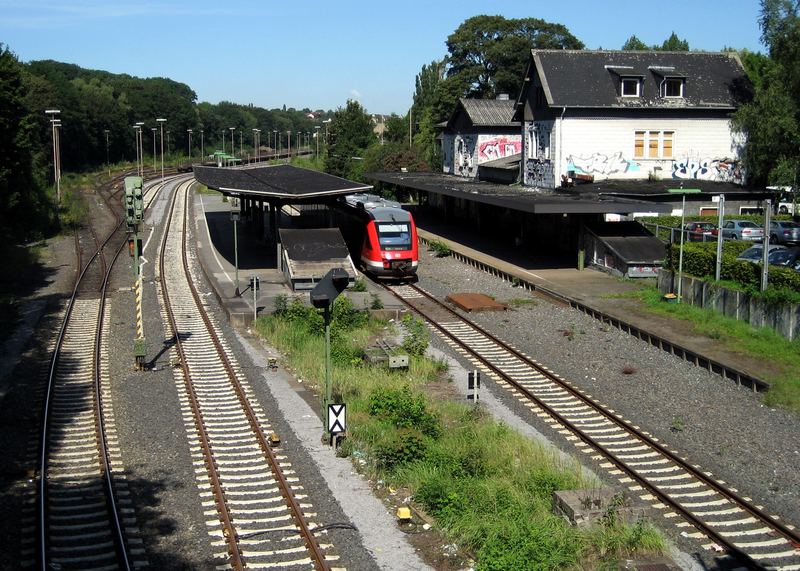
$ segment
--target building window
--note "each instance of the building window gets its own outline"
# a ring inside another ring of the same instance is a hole
[[[673,147],[674,131],[635,131],[634,158],[645,159],[669,159],[673,158]]]
[[[621,97],[639,97],[640,93],[640,82],[638,78],[621,78]]]
[[[684,82],[683,78],[664,78],[662,90],[663,90],[662,96],[668,98],[679,98],[683,97]]]

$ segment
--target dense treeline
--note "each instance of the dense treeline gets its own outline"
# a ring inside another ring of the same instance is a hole
[[[197,160],[203,147],[206,155],[221,148],[225,136],[226,152],[231,152],[231,126],[235,132],[236,154],[253,152],[253,129],[261,129],[261,147],[286,145],[290,130],[294,147],[298,131],[303,141],[310,140],[316,126],[321,127],[328,113],[321,110],[269,109],[226,102],[217,104],[197,103],[197,96],[189,86],[166,78],[141,78],[95,70],[50,60],[21,63],[9,48],[0,44],[0,128],[4,134],[0,143],[0,224],[5,240],[30,239],[47,233],[56,223],[54,191],[50,188],[54,180],[50,117],[43,112],[47,109],[60,109],[60,151],[62,172],[77,172],[95,169],[108,161],[112,164],[135,161],[136,155],[134,124],[142,122],[145,165],[152,156],[155,135],[156,155],[160,155],[161,134],[156,118],[164,118],[164,151],[167,157],[189,155],[189,128],[192,132],[192,156]]]

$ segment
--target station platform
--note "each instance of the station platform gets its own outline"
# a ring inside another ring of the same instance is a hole
[[[619,279],[596,269],[577,270],[577,260],[566,260],[562,257],[534,257],[523,248],[511,248],[477,235],[474,230],[421,217],[416,217],[420,238],[444,242],[454,251],[497,268],[505,274],[533,283],[537,287],[575,301],[613,318],[655,335],[714,361],[725,363],[753,377],[764,379],[781,372],[769,361],[751,358],[724,347],[715,340],[695,332],[691,323],[651,313],[636,299],[618,297],[639,288],[636,281]],[[260,315],[274,312],[276,296],[285,295],[289,298],[310,295],[306,292],[292,292],[279,268],[277,246],[256,241],[247,225],[239,224],[239,296],[236,296],[233,227],[229,214],[230,206],[219,194],[194,194],[194,207],[199,259],[216,295],[234,327],[247,327],[252,321],[256,312]],[[365,280],[369,291],[365,293],[346,293],[357,307],[369,308],[375,295],[379,298],[387,318],[399,318],[406,309],[394,297]],[[259,276],[261,287],[255,303],[249,284],[249,276]]]
[[[199,261],[216,297],[233,326],[247,328],[256,316],[274,313],[276,297],[283,295],[289,299],[296,298],[309,299],[310,288],[303,291],[292,291],[279,264],[279,247],[258,239],[247,224],[237,223],[238,240],[234,241],[234,224],[230,217],[231,204],[223,201],[220,194],[193,193],[193,210]],[[371,308],[376,296],[383,307],[382,314],[388,318],[398,318],[406,309],[395,297],[374,286],[369,280],[365,280],[367,291],[345,293],[357,308]],[[249,286],[250,278],[255,276],[259,278],[260,288],[255,297]],[[237,291],[236,253],[238,249],[238,296]]]

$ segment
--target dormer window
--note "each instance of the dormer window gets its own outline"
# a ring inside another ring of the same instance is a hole
[[[621,77],[621,97],[640,97],[640,79],[635,77]]]
[[[662,96],[666,98],[683,98],[684,78],[665,78],[663,81]]]

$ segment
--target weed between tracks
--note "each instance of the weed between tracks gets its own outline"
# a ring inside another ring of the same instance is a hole
[[[663,551],[663,540],[645,520],[629,526],[612,517],[590,530],[578,530],[550,512],[554,490],[593,487],[595,482],[587,482],[577,463],[565,463],[548,450],[487,415],[482,408],[431,395],[443,393],[442,385],[450,382],[445,364],[423,357],[428,341],[426,328],[412,318],[403,324],[407,332],[404,348],[412,356],[408,371],[393,371],[364,364],[363,348],[390,325],[357,312],[346,298],[340,296],[334,305],[332,328],[332,380],[334,400],[348,405],[348,436],[339,452],[350,456],[356,466],[364,474],[395,489],[409,490],[416,506],[434,518],[436,527],[448,543],[456,542],[474,558],[476,571],[594,568],[637,553]],[[315,310],[282,299],[277,304],[276,315],[258,319],[257,330],[285,355],[294,374],[318,392],[325,378],[323,322]]]

